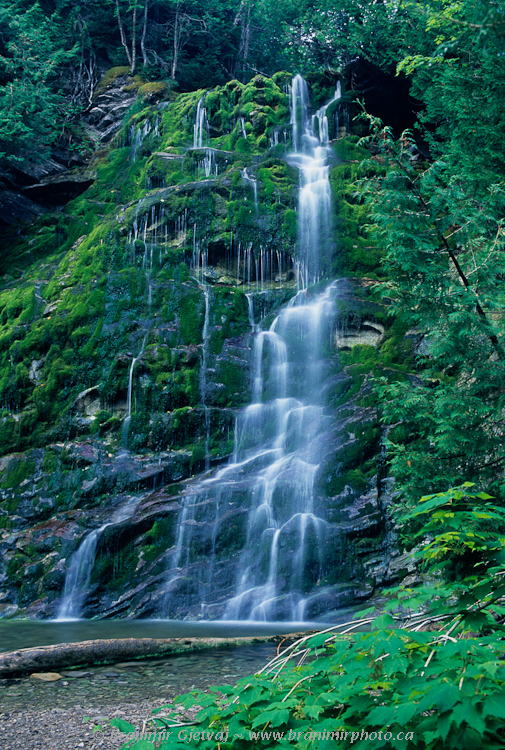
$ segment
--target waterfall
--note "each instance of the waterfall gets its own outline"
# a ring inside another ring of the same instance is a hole
[[[143,126],[138,126],[132,125],[130,128],[131,159],[131,161],[135,161],[139,150],[142,145],[145,138],[151,131],[151,123],[147,119]],[[157,135],[157,129],[155,134]]]
[[[203,164],[204,168],[205,177],[208,178],[212,175],[217,176],[218,171],[217,164],[215,160],[214,150],[210,148],[206,148],[206,153]]]
[[[341,84],[339,80],[337,83],[335,92],[333,98],[326,104],[319,108],[313,117],[312,127],[314,128],[315,120],[317,120],[318,126],[318,133],[319,139],[322,144],[325,144],[329,142],[329,127],[328,118],[326,113],[329,106],[334,102],[340,100],[341,96]],[[338,123],[337,125],[337,134],[338,132]]]
[[[320,396],[324,371],[323,350],[334,321],[334,288],[331,284],[324,293],[313,298],[304,291],[276,317],[268,331],[263,331],[256,336],[254,347],[253,403],[246,408],[237,421],[234,458],[234,464],[222,470],[218,481],[240,466],[241,473],[252,467],[250,494],[252,500],[247,531],[247,543],[239,564],[240,574],[236,594],[227,604],[225,615],[228,619],[296,619],[300,602],[308,591],[322,576],[325,562],[320,553],[324,548],[327,522],[316,514],[314,504],[314,486],[324,434],[328,421]]]
[[[169,556],[164,616],[179,616],[191,609],[206,617],[222,616],[226,619],[296,620],[335,606],[334,598],[322,606],[322,581],[334,565],[336,529],[324,515],[324,504],[315,494],[315,485],[331,422],[322,397],[328,351],[332,345],[336,316],[336,283],[329,284],[324,291],[313,295],[306,287],[321,276],[330,239],[329,146],[323,146],[314,132],[307,85],[300,75],[293,80],[291,101],[294,151],[289,160],[300,170],[299,211],[299,286],[303,286],[265,331],[255,324],[252,293],[247,295],[252,342],[252,402],[239,413],[235,422],[234,451],[228,464],[189,486],[179,499],[181,504],[176,542]],[[236,580],[229,581],[229,569],[222,565],[219,551],[232,540],[236,547]],[[237,278],[252,263],[250,249],[238,245]],[[261,247],[255,276],[262,279],[266,261]]]
[[[65,620],[80,619],[85,602],[89,592],[89,584],[94,563],[99,536],[108,527],[126,520],[132,516],[138,503],[138,498],[129,498],[116,512],[111,521],[90,532],[85,538],[70,560],[67,570],[62,601],[56,617],[57,620]]]
[[[206,94],[198,101],[194,127],[193,142],[193,149],[203,149],[205,153],[203,160],[198,160],[197,164],[199,175],[202,169],[207,179],[212,176],[217,177],[219,170],[218,162],[216,159],[216,150],[206,145],[209,141],[209,125],[207,117],[207,111],[204,105]]]
[[[198,102],[197,106],[196,119],[194,129],[193,148],[202,148],[204,144],[204,137],[207,138],[208,134],[207,112],[204,106],[205,96],[203,96]]]
[[[331,195],[329,179],[329,159],[332,153],[329,145],[323,145],[314,131],[314,118],[309,116],[308,95],[307,83],[298,75],[293,79],[292,92],[292,116],[294,152],[290,155],[289,162],[299,169],[300,183],[298,207],[299,211],[298,232],[298,276],[299,286],[303,288],[314,282],[318,281],[331,256]]]
[[[309,119],[308,115],[309,109],[309,98],[308,87],[306,82],[301,75],[296,75],[292,81],[291,94],[291,115],[292,137],[293,148],[296,154],[303,151],[302,136],[305,133]]]
[[[248,313],[249,323],[251,327],[251,332],[256,333],[260,330],[259,326],[256,324],[254,314],[254,293],[246,293],[246,295],[248,306]]]
[[[258,215],[258,199],[257,180],[249,175],[246,166],[241,172],[242,177],[251,185],[253,191],[253,195],[255,208],[255,214]]]

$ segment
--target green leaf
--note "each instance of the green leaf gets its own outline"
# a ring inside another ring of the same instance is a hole
[[[372,624],[372,628],[378,630],[384,630],[390,628],[395,627],[395,620],[390,615],[384,614],[374,619]]]
[[[484,718],[491,716],[505,720],[505,690],[488,696],[487,696],[484,701],[482,713]]]
[[[483,735],[486,728],[485,722],[469,699],[458,704],[454,707],[452,713],[454,721],[458,724],[466,723],[469,726],[477,731],[479,735]]]
[[[273,727],[278,727],[287,722],[289,718],[289,710],[286,708],[273,708],[269,710],[261,712],[254,720],[251,727],[256,728],[262,726],[268,723]],[[276,705],[282,705],[281,703]]]
[[[461,693],[456,686],[450,683],[446,683],[442,682],[438,687],[437,692],[436,706],[439,713],[441,714],[452,708],[461,698]]]
[[[120,718],[114,718],[110,720],[110,726],[115,727],[122,732],[127,733],[135,732],[136,728],[128,722]]]

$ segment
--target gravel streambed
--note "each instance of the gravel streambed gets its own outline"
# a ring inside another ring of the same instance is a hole
[[[46,681],[33,676],[0,679],[0,750],[75,750],[80,747],[89,750],[118,750],[128,738],[107,724],[111,718],[122,718],[130,722],[140,732],[153,709],[173,703],[176,696],[195,688],[204,689],[217,684],[235,684],[240,678],[256,672],[276,653],[277,645],[271,642],[237,647],[217,648],[165,657],[121,662],[113,665],[87,667],[76,670],[61,670],[53,681]]]

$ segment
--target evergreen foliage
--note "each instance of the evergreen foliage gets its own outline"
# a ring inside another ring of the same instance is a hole
[[[504,165],[503,112],[498,111],[505,83],[505,63],[501,54],[503,31],[487,6],[470,4],[454,8],[441,4],[439,10],[428,15],[428,25],[441,31],[435,56],[409,56],[401,65],[414,75],[414,83],[427,102],[424,133],[430,144],[432,158],[427,162],[421,156],[413,134],[407,132],[397,141],[389,130],[371,118],[373,146],[385,167],[385,175],[361,183],[370,205],[373,236],[384,252],[388,279],[382,293],[392,301],[392,308],[407,323],[416,342],[417,381],[391,385],[379,382],[378,393],[383,402],[393,472],[408,501],[413,502],[424,492],[444,489],[464,479],[489,487],[503,499],[503,384],[505,363],[503,315],[503,263]]]
[[[0,23],[2,30],[0,41],[0,164],[14,165],[24,159],[37,160],[48,156],[50,147],[56,142],[63,125],[72,115],[64,96],[59,88],[58,75],[65,64],[75,59],[75,48],[61,47],[62,27],[57,15],[49,17],[44,14],[38,2],[21,10],[18,3],[8,3],[0,7]]]

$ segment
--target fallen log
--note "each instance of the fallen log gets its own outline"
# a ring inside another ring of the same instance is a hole
[[[226,645],[236,645],[253,642],[281,640],[282,637],[273,636],[264,638],[251,638],[243,637],[230,639],[214,638],[182,638],[160,639],[145,638],[101,639],[78,642],[26,648],[13,651],[0,653],[0,676],[38,672],[53,671],[70,667],[87,666],[98,663],[111,663],[127,659],[151,656],[164,656],[168,654]]]

